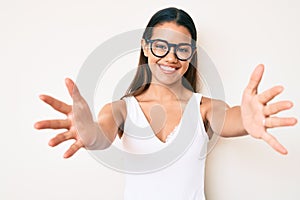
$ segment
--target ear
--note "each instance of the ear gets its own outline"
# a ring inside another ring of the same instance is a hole
[[[146,39],[142,39],[141,42],[141,44],[143,51],[145,57],[148,57],[149,53],[149,50],[148,45],[145,40]]]

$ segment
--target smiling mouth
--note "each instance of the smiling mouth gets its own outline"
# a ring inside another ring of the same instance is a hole
[[[165,73],[169,74],[173,73],[180,68],[171,67],[163,65],[158,65],[161,70]]]

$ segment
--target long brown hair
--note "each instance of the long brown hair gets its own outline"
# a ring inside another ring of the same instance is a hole
[[[183,10],[171,7],[159,11],[153,15],[148,24],[143,34],[143,39],[147,40],[152,37],[153,29],[156,25],[165,22],[174,22],[179,25],[186,27],[189,31],[191,35],[192,39],[192,45],[196,46],[197,37],[197,33],[195,25],[191,17]],[[136,96],[141,94],[146,91],[149,87],[151,82],[151,73],[150,69],[148,65],[148,58],[144,54],[143,50],[141,47],[138,67],[136,73],[131,83],[124,96],[119,99],[123,99],[125,97],[132,96]],[[182,82],[183,86],[193,92],[199,92],[201,88],[200,81],[200,77],[197,72],[198,62],[197,55],[197,51],[193,56],[189,64],[188,69],[182,78]],[[122,124],[118,132],[120,138],[123,132],[123,128],[124,124]]]
[[[179,25],[186,27],[189,31],[192,37],[192,45],[196,46],[197,35],[196,28],[194,23],[191,17],[183,10],[171,7],[159,11],[153,15],[148,24],[143,34],[143,39],[150,39],[152,35],[153,27],[159,23],[168,22],[174,22]],[[132,96],[136,96],[143,93],[149,88],[151,81],[151,73],[150,69],[148,65],[148,58],[144,54],[142,47],[140,51],[140,56],[137,70],[133,80],[130,85],[125,94],[121,99],[125,97]],[[187,71],[183,76],[182,80],[182,84],[188,89],[194,92],[199,92],[201,88],[200,83],[200,77],[197,72],[198,61],[197,60],[197,53],[195,53],[192,58],[189,64],[189,67]]]

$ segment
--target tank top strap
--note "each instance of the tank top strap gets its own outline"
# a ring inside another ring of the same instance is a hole
[[[197,109],[199,112],[198,111],[199,115],[199,123],[202,135],[203,135],[208,142],[209,138],[207,133],[205,129],[204,123],[204,119],[202,118],[201,111],[201,103],[203,95],[204,94],[198,93],[194,93],[197,100]]]
[[[203,95],[200,93],[194,93],[195,96],[197,100],[198,104],[197,104],[200,110],[200,106]]]
[[[146,127],[147,125],[147,121],[144,120],[144,118],[143,113],[139,112],[140,110],[139,104],[136,101],[134,96],[131,96],[123,98],[125,100],[126,104],[127,117],[125,118],[128,119],[130,119],[131,122],[133,122],[140,127]],[[126,119],[125,121],[126,124]]]

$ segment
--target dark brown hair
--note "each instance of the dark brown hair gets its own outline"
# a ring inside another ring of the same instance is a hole
[[[143,39],[150,39],[152,35],[153,26],[154,28],[158,24],[165,22],[174,22],[179,25],[186,27],[189,31],[191,35],[192,39],[192,45],[196,46],[197,34],[195,25],[191,17],[183,10],[171,7],[159,11],[153,15],[148,24],[145,30],[143,35]],[[121,99],[128,96],[136,96],[141,94],[149,88],[151,81],[151,72],[148,65],[148,58],[144,54],[143,50],[141,47],[139,61],[137,71],[133,80],[130,85],[125,94]],[[197,53],[195,53],[190,62],[189,67],[187,71],[183,76],[182,80],[182,84],[188,89],[194,92],[199,92],[200,88],[200,78],[197,72]]]
[[[183,10],[171,7],[159,11],[153,15],[148,24],[143,34],[143,39],[151,39],[152,35],[153,29],[156,25],[166,22],[173,22],[179,25],[186,27],[189,31],[191,35],[192,39],[192,45],[196,46],[197,37],[197,33],[195,25],[191,17]],[[150,69],[148,65],[148,58],[144,54],[142,47],[140,51],[140,56],[137,70],[133,80],[131,83],[124,96],[119,99],[123,99],[125,97],[132,96],[136,96],[141,94],[146,91],[149,87],[151,82],[151,73]],[[200,77],[197,72],[198,61],[197,60],[197,53],[194,54],[190,61],[188,69],[182,78],[182,85],[193,92],[199,92],[201,88],[200,83]],[[119,137],[121,137],[123,130],[120,130],[123,126],[119,129]]]

